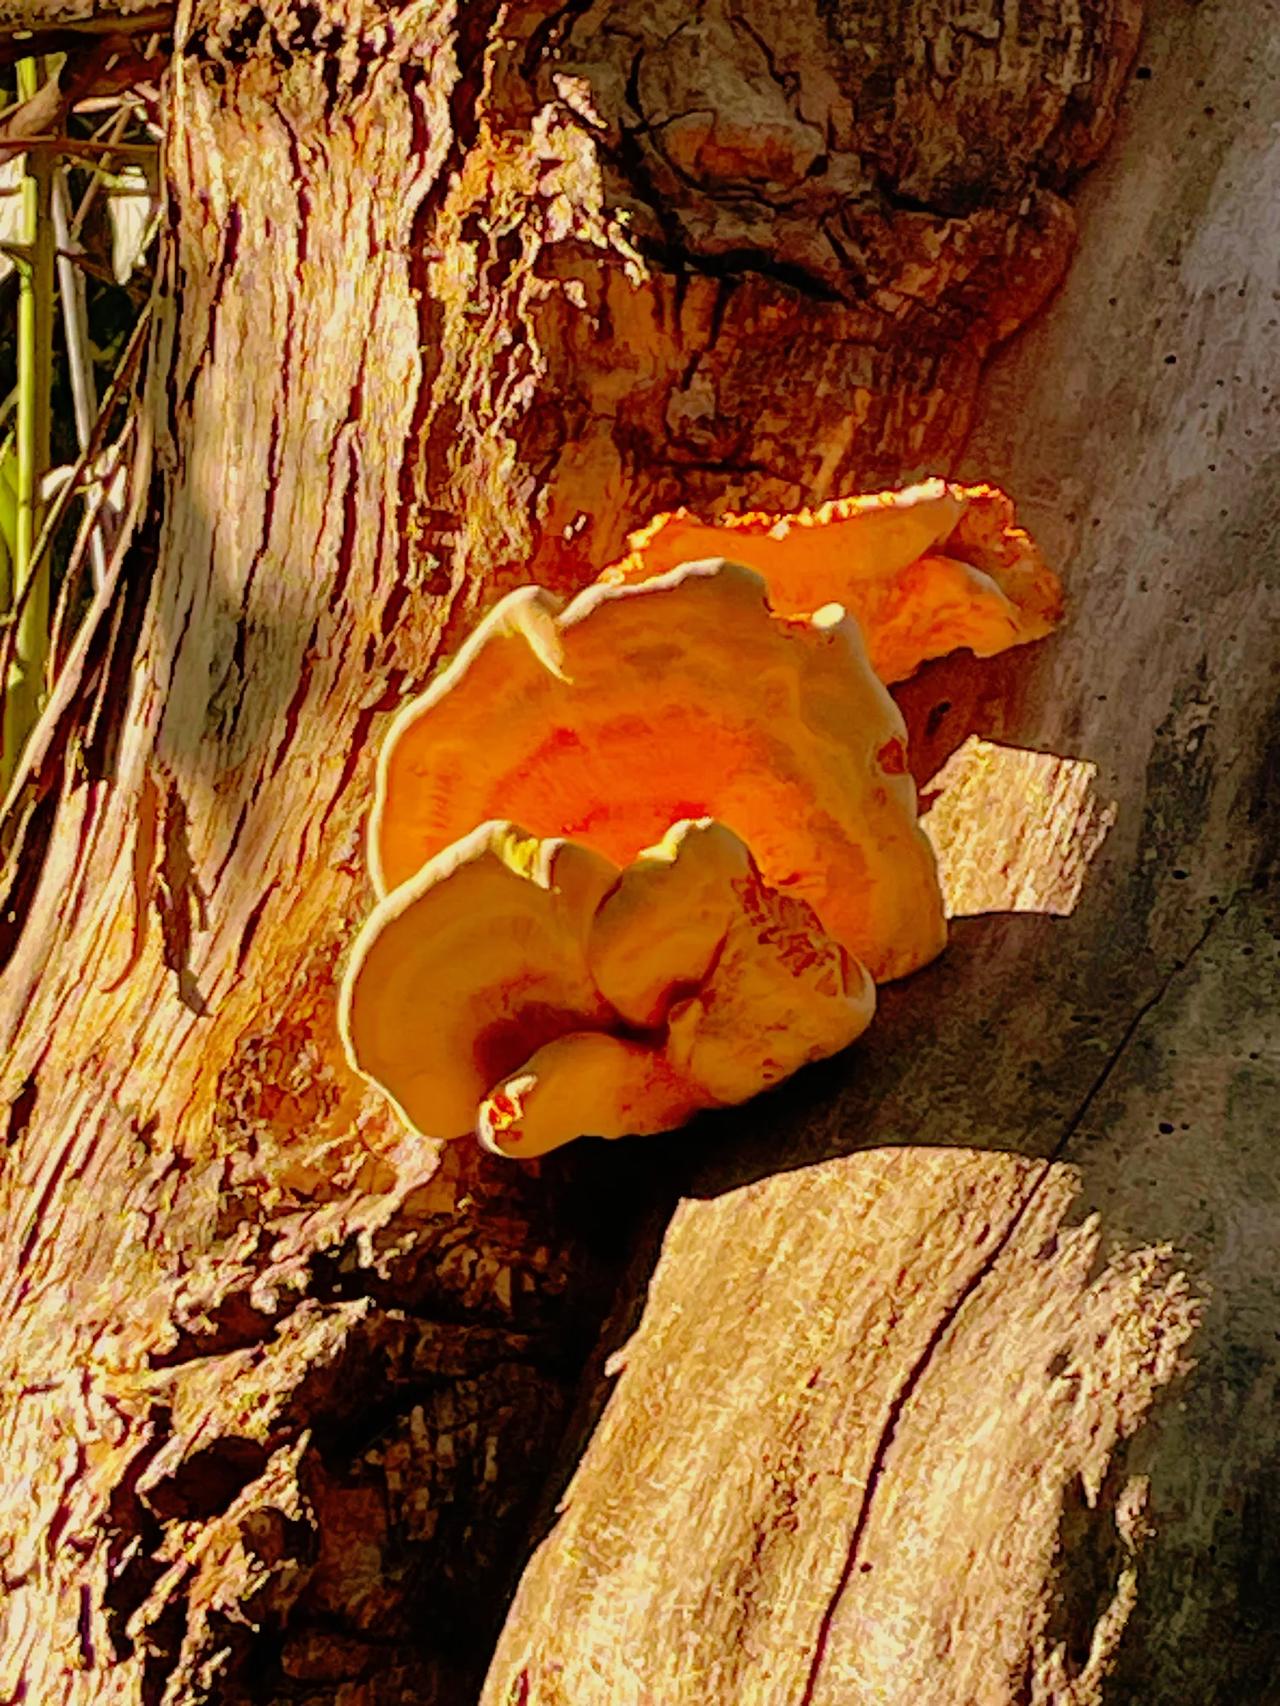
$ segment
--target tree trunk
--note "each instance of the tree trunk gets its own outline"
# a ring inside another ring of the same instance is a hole
[[[579,1706],[706,1700],[813,1703],[1262,1703],[1280,1701],[1280,1449],[1275,1418],[1280,1346],[1276,1245],[1280,905],[1274,889],[1277,622],[1274,295],[1267,132],[1275,122],[1280,17],[1214,6],[1153,8],[1136,88],[1111,155],[1084,192],[1081,247],[1061,298],[992,368],[961,472],[1005,483],[1052,558],[1067,565],[1068,620],[1052,643],[980,668],[961,658],[935,666],[901,692],[957,919],[947,957],[892,992],[859,1048],[743,1114],[708,1123],[673,1222],[638,1258],[584,1395],[575,1442],[598,1423],[518,1592],[482,1699]],[[972,730],[998,744],[980,761],[955,749]]]
[[[973,469],[1009,483],[1069,568],[1072,612],[1064,637],[998,669],[948,663],[908,691],[926,771],[970,729],[1099,765],[1091,808],[1078,770],[1054,770],[1046,811],[1003,823],[1015,846],[969,846],[981,774],[954,772],[936,807],[956,876],[1003,865],[1080,902],[1070,916],[961,923],[946,961],[890,998],[868,1044],[765,1103],[664,1141],[579,1150],[521,1170],[409,1138],[344,1063],[333,1026],[336,968],[370,902],[360,841],[380,731],[489,601],[518,580],[580,586],[658,509],[797,506],[950,465],[965,437],[987,354],[1047,299],[1066,266],[1074,222],[1061,190],[1102,149],[1136,39],[1136,5],[835,4],[399,6],[194,1],[179,14],[168,100],[169,237],[145,399],[158,537],[101,596],[74,691],[46,723],[2,986],[9,1132],[3,1167],[0,1698],[44,1702],[454,1702],[475,1698],[551,1454],[567,1466],[602,1397],[602,1347],[568,1412],[631,1235],[639,1240],[611,1333],[638,1307],[657,1227],[683,1189],[642,1326],[562,1520],[526,1572],[487,1690],[493,1701],[1091,1699],[1109,1666],[1133,1700],[1241,1699],[1273,1655],[1256,1622],[1275,1557],[1256,1537],[1276,1487],[1264,1405],[1275,1376],[1276,1294],[1250,1215],[1277,1183],[1262,1137],[1263,1024],[1238,968],[1275,960],[1260,895],[1266,513],[1250,474],[1271,399],[1236,377],[1268,311],[1251,154],[1266,126],[1265,35],[1217,5],[1160,14],[1125,151],[1094,193],[1083,271],[990,391]],[[1195,1382],[1137,1433],[1213,1285]],[[1071,1161],[1102,1223],[1064,1227]]]

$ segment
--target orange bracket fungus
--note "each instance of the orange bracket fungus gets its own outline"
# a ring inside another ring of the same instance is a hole
[[[965,487],[934,479],[903,490],[846,498],[790,515],[734,514],[708,525],[682,511],[662,516],[630,538],[630,554],[600,577],[608,585],[642,581],[693,558],[722,554],[754,569],[766,579],[772,605],[781,612],[810,612],[836,601],[860,623],[873,669],[886,683],[906,679],[925,661],[965,647],[981,658],[1047,635],[1061,616],[1061,587],[1027,533],[1015,525],[1011,501],[989,486]]]
[[[703,1108],[736,1104],[849,1043],[871,1022],[876,983],[908,974],[941,951],[947,930],[934,855],[918,824],[903,721],[884,684],[959,646],[986,655],[1046,633],[1057,618],[1060,589],[999,492],[932,481],[903,492],[847,499],[789,517],[737,516],[709,525],[677,512],[633,537],[631,554],[569,603],[539,586],[518,588],[489,612],[442,675],[397,715],[380,754],[368,852],[378,903],[360,933],[341,986],[340,1021],[348,1057],[420,1133],[447,1140],[474,1132],[491,1150],[536,1157],[584,1133],[610,1137],[669,1129]]]

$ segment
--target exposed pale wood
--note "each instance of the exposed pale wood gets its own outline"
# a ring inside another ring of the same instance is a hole
[[[887,997],[877,1028],[843,1061],[705,1133],[651,1283],[633,1276],[634,1327],[595,1393],[607,1406],[515,1599],[484,1699],[581,1706],[690,1702],[1216,1702],[1273,1701],[1280,1667],[1280,1458],[1275,1405],[1280,1353],[1275,1116],[1280,1100],[1280,916],[1274,894],[1278,522],[1274,211],[1280,34],[1276,7],[1156,5],[1118,142],[1084,195],[1084,242],[1061,299],[994,367],[962,470],[1006,482],[1068,578],[1069,617],[1060,638],[986,670],[949,661],[904,692],[926,777],[968,731],[1097,766],[1089,786],[1027,791],[1027,764],[994,767],[985,808],[977,785],[945,815],[962,858],[1013,859],[1057,912],[1080,872],[1077,848],[1113,815],[1068,918],[1014,914],[961,920],[946,960]],[[980,905],[1000,891],[999,871],[968,873]],[[1195,1365],[1148,1408],[1185,1353]]]
[[[878,1149],[873,1155],[823,1163],[682,1207],[669,1229],[640,1330],[612,1364],[623,1371],[606,1416],[567,1495],[568,1510],[521,1589],[487,1695],[535,1700],[966,1701],[1045,1699],[1058,1672],[1048,1600],[1064,1492],[1099,1491],[1120,1429],[1141,1419],[1153,1389],[1172,1374],[1190,1323],[1184,1285],[1151,1253],[1097,1272],[1098,1228],[1062,1229],[1074,1190],[1066,1168],[966,1151]],[[1100,1673],[1124,1621],[1129,1583],[1109,1580],[1094,1667]],[[1142,1501],[1126,1488],[1132,1525]],[[1130,1561],[1117,1538],[1117,1567]]]

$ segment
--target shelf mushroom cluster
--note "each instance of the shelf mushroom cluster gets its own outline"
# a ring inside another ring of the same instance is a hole
[[[395,718],[380,755],[368,850],[377,904],[360,932],[342,981],[339,1022],[349,1058],[423,1135],[448,1139],[474,1132],[488,1148],[521,1158],[542,1154],[584,1133],[608,1137],[673,1128],[702,1108],[735,1104],[853,1041],[872,1019],[876,983],[908,974],[940,952],[947,933],[932,851],[918,824],[903,721],[884,684],[959,646],[986,655],[1048,632],[1058,615],[1059,589],[1000,492],[931,482],[902,492],[849,499],[783,519],[744,515],[709,526],[678,512],[633,537],[630,554],[569,603],[535,585],[511,592],[480,623],[450,667]]]

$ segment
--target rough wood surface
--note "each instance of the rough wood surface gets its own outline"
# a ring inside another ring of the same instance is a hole
[[[1274,1125],[1280,1082],[1280,910],[1269,884],[1276,842],[1278,547],[1273,136],[1280,71],[1276,9],[1156,6],[1118,140],[1083,197],[1083,243],[1061,299],[993,368],[962,470],[1006,483],[1068,577],[1069,619],[1058,638],[982,673],[957,661],[938,666],[904,692],[926,778],[971,730],[999,744],[982,765],[951,761],[934,814],[962,919],[947,959],[890,995],[874,1030],[840,1063],[705,1133],[651,1280],[641,1265],[615,1324],[615,1355],[584,1403],[606,1407],[516,1596],[484,1700],[622,1706],[646,1702],[1255,1702],[1279,1698],[1280,1480],[1275,1412],[1280,1337]],[[1041,775],[1005,745],[1061,756]],[[1149,1406],[1188,1356],[1192,1370]]]
[[[342,1064],[333,1027],[334,968],[369,902],[358,846],[377,734],[494,593],[529,575],[572,587],[615,556],[627,530],[673,504],[787,507],[948,463],[967,431],[982,362],[1060,280],[1073,236],[1066,182],[1099,153],[1135,42],[1137,5],[925,3],[687,8],[321,4],[199,2],[180,18],[169,94],[171,241],[149,399],[162,527],[104,610],[100,642],[41,773],[58,808],[34,895],[20,889],[7,920],[0,1359],[0,1697],[44,1702],[452,1702],[473,1698],[537,1484],[637,1213],[701,1167],[667,1241],[686,1337],[653,1314],[630,1355],[638,1374],[586,1457],[574,1508],[528,1574],[489,1688],[494,1699],[682,1699],[803,1697],[878,1659],[848,1623],[872,1612],[885,1641],[918,1618],[957,1677],[987,1642],[982,1687],[1100,1668],[1129,1602],[1109,1544],[1138,1547],[1142,1501],[1106,1467],[1175,1363],[1194,1308],[1158,1241],[1188,1242],[1154,1136],[1150,1192],[1127,1171],[1126,1103],[1108,1120],[1125,1207],[1100,1232],[1125,1248],[1093,1273],[1092,1232],[1046,1237],[1069,1193],[1038,1158],[1084,1136],[1141,1061],[1140,1019],[1173,1014],[1181,960],[1231,901],[1192,964],[1200,978],[1243,923],[1254,854],[1261,634],[1241,617],[1265,571],[1232,559],[1176,385],[1218,410],[1217,380],[1189,359],[1230,292],[1173,315],[1168,291],[1220,289],[1223,247],[1261,269],[1251,127],[1268,125],[1262,68],[1223,5],[1164,16],[1160,68],[1134,113],[1156,130],[1095,193],[1093,269],[989,399],[978,471],[1004,473],[1097,603],[1033,663],[935,672],[917,693],[918,752],[931,768],[970,726],[1099,764],[1092,805],[1079,770],[1052,782],[1096,839],[1116,798],[1117,821],[1089,868],[1067,847],[1054,903],[1084,880],[1075,914],[961,925],[949,960],[889,1002],[876,1045],[743,1116],[653,1145],[582,1151],[527,1174],[406,1141]],[[743,1486],[732,1419],[750,1390],[756,1477],[696,1582],[688,1488],[652,1501],[615,1443],[639,1435],[660,1479],[693,1436]],[[894,1465],[910,1449],[922,1480],[991,1489],[998,1513],[965,1542],[959,1504],[912,1506]],[[1153,1575],[1135,1609],[1193,1649],[1204,1628]],[[1247,1396],[1260,1407],[1275,1316],[1260,1256]],[[1215,427],[1238,455],[1263,446],[1264,401],[1238,392]],[[1065,1635],[1044,1607],[1060,1532],[1071,1582],[1092,1570],[1098,1608],[1073,1587]],[[758,1338],[742,1340],[715,1300],[751,1280],[762,1298]],[[588,1517],[605,1492],[632,1525],[612,1578],[596,1559],[614,1531]],[[1138,263],[1104,239],[1111,195],[1153,253]],[[966,1545],[976,1557],[973,1616],[944,1615]],[[1186,1499],[1230,1534],[1231,1514],[1187,1470]],[[1239,1614],[1208,1665],[1252,1664]],[[1182,330],[1177,369],[1150,340],[1161,312]],[[1223,1170],[1203,1184],[1219,1220],[1234,1202]],[[934,1372],[971,1363],[990,1374],[949,1391]],[[1257,500],[1237,524],[1257,549],[1265,527]],[[1052,1472],[1036,1432],[1063,1418]],[[1184,135],[1189,96],[1220,114]],[[861,1227],[902,1248],[903,1279]],[[1101,1482],[1100,1519],[1067,1495]],[[556,1683],[574,1648],[601,1663]],[[1138,1665],[1175,1664],[1149,1635]],[[1210,1578],[1251,1605],[1230,1565]],[[834,1287],[866,1273],[859,1309]],[[908,1144],[1009,1150],[936,1156]],[[1018,1386],[1010,1342],[1034,1364]]]

